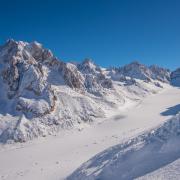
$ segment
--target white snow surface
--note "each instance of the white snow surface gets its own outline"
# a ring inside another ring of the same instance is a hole
[[[123,180],[134,179],[149,173],[180,158],[180,113],[159,127],[154,129],[149,132],[144,133],[144,134],[132,139],[130,139],[126,142],[115,146],[110,148],[95,156],[91,159],[85,163],[67,179],[70,180],[80,180],[89,179],[87,180],[100,179],[106,180],[110,179],[117,180],[121,179]],[[180,176],[176,176],[177,180]]]
[[[145,134],[143,137],[147,135],[146,131],[152,132],[152,129],[158,129],[159,126],[164,128],[163,123],[167,121],[174,116],[179,111],[180,93],[180,89],[169,86],[158,94],[149,95],[140,102],[139,100],[136,104],[128,104],[115,113],[111,113],[108,118],[101,118],[104,120],[99,120],[99,123],[88,126],[82,130],[70,130],[64,131],[54,136],[49,136],[45,138],[40,138],[31,142],[11,144],[2,145],[0,153],[0,169],[1,179],[11,180],[14,179],[20,180],[24,179],[29,180],[33,179],[36,180],[49,180],[64,179],[67,177],[71,177],[70,174],[78,168],[83,163],[95,155],[112,146],[122,147],[117,144],[127,144],[125,143],[141,134]],[[130,149],[135,152],[139,149],[146,147],[141,139],[145,139],[140,137],[140,140],[130,143]],[[92,168],[87,173],[92,174],[97,170]],[[175,144],[174,141],[170,146],[175,146],[178,148],[178,140]],[[167,127],[167,133],[174,129]],[[172,160],[176,160],[176,157],[170,158],[169,164]],[[161,143],[156,145],[160,147],[165,147]],[[120,149],[117,147],[117,154],[121,153]],[[104,166],[109,163],[105,161]],[[167,173],[175,172],[169,170]],[[157,174],[153,176],[160,177]],[[166,135],[166,133],[162,133],[162,135]],[[138,146],[136,142],[140,142]],[[110,162],[113,159],[109,158]],[[162,169],[159,173],[163,172]],[[179,127],[177,123],[177,129]],[[166,139],[169,136],[165,136]],[[176,133],[177,131],[172,131]]]

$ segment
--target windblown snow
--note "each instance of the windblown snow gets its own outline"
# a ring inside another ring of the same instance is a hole
[[[138,178],[143,179],[162,177],[162,172],[169,168],[172,170],[172,163],[176,162],[176,167],[180,167],[178,162],[180,149],[179,139],[180,127],[179,123],[180,99],[180,73],[179,68],[172,72],[170,70],[154,65],[148,67],[136,61],[122,67],[103,68],[97,65],[90,59],[86,59],[81,63],[76,63],[64,62],[53,55],[51,51],[43,47],[40,43],[36,42],[29,43],[21,41],[8,40],[0,49],[0,144],[0,168],[0,179],[4,180],[19,179],[51,180],[60,179],[131,179]],[[177,170],[176,177],[180,177]]]

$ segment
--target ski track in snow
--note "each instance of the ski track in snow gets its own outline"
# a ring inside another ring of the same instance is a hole
[[[64,179],[80,166],[81,164],[85,162],[93,156],[110,147],[119,144],[144,132],[157,126],[174,116],[177,111],[179,111],[180,95],[180,89],[171,87],[158,94],[149,96],[142,101],[137,107],[123,109],[116,114],[113,114],[111,118],[107,118],[99,124],[95,124],[82,130],[83,131],[72,130],[60,132],[57,136],[53,137],[40,138],[31,142],[7,145],[0,146],[0,180],[49,180]],[[158,177],[158,174],[150,174],[149,177]]]

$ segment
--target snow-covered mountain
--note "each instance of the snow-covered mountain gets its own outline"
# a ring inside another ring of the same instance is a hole
[[[125,67],[115,68],[111,68],[110,70],[110,74],[114,80],[123,80],[125,76],[126,77],[129,77],[137,79],[140,79],[148,82],[152,80],[157,80],[165,83],[169,83],[170,81],[170,70],[159,67],[155,65],[148,67],[136,61],[129,64],[124,66]]]
[[[55,133],[61,129],[75,127],[80,128],[93,122],[99,117],[104,117],[112,110],[122,106],[131,101],[136,101],[149,94],[155,93],[161,90],[170,80],[170,71],[156,66],[147,67],[137,62],[135,62],[120,68],[105,69],[98,66],[88,59],[79,64],[63,62],[55,57],[50,50],[44,48],[40,43],[36,42],[29,43],[20,41],[9,40],[4,45],[0,47],[0,103],[0,142],[6,142],[10,140],[17,141],[26,141],[35,137],[42,136]]]
[[[169,69],[162,68],[157,66],[158,65],[153,65],[148,68],[151,70],[151,77],[152,79],[156,79],[163,82],[168,83],[170,82],[170,75],[171,73]]]
[[[150,81],[151,72],[149,68],[144,65],[140,64],[140,63],[136,61],[134,62],[133,62],[129,64],[124,66],[125,67],[115,68],[116,73],[117,73],[121,75],[129,77],[143,80],[148,81]]]

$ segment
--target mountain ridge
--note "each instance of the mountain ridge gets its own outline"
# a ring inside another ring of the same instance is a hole
[[[171,74],[169,70],[155,66],[148,67],[137,62],[133,62],[123,67],[105,69],[98,66],[90,59],[86,59],[81,63],[74,63],[64,62],[55,57],[51,51],[43,47],[40,43],[36,42],[29,43],[21,41],[8,40],[7,43],[0,48],[0,69],[1,77],[0,82],[1,88],[0,93],[1,109],[0,113],[1,117],[0,124],[0,141],[5,142],[13,140],[23,142],[39,136],[44,136],[56,133],[63,128],[71,128],[75,126],[79,127],[85,123],[90,124],[95,121],[97,117],[105,117],[107,112],[122,106],[129,101],[135,101],[135,99],[142,99],[145,95],[156,93],[162,89],[166,85],[171,83]]]

